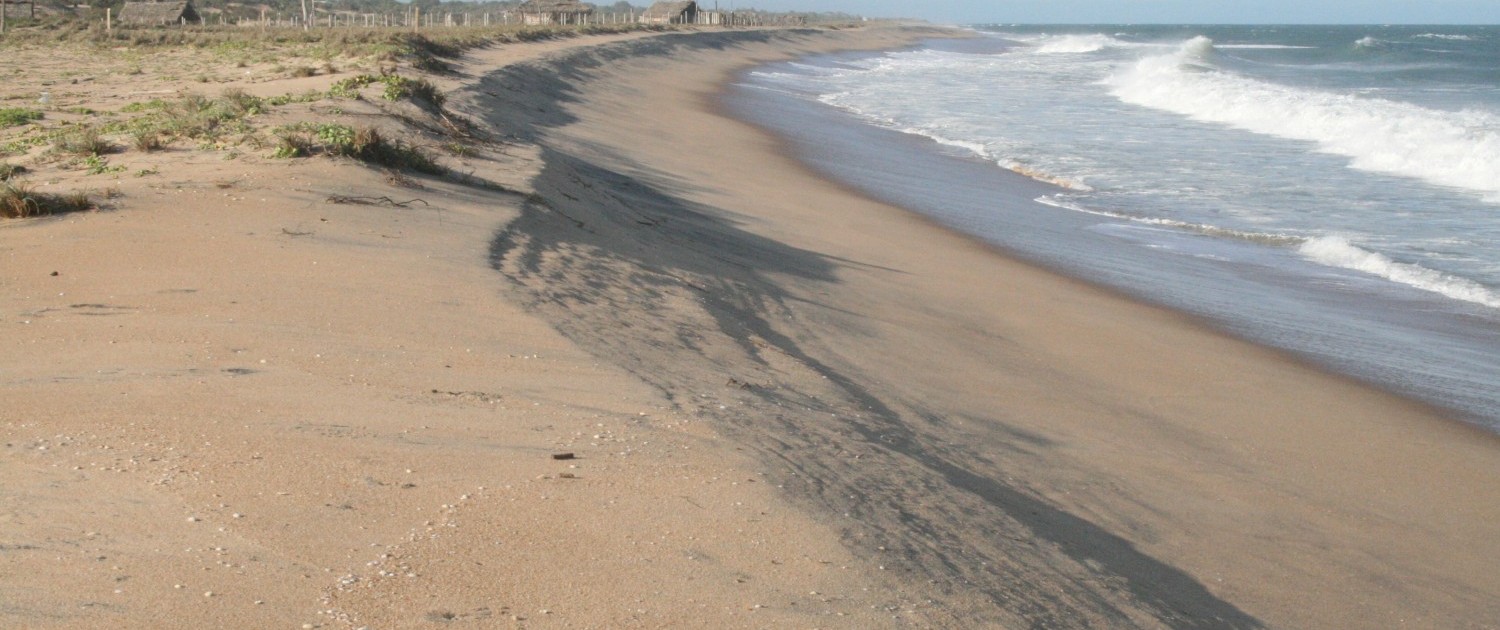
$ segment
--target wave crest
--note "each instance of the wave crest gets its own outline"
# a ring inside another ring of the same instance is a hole
[[[1336,236],[1309,238],[1298,249],[1299,253],[1308,259],[1321,264],[1364,272],[1396,282],[1455,299],[1479,304],[1494,308],[1500,308],[1500,294],[1472,280],[1449,275],[1417,265],[1397,262],[1381,254],[1357,247],[1345,238]]]
[[[1212,66],[1213,41],[1201,37],[1188,41],[1176,53],[1147,57],[1105,79],[1113,95],[1125,102],[1184,115],[1196,120],[1218,123],[1271,136],[1315,142],[1321,152],[1347,156],[1353,168],[1422,179],[1431,183],[1477,191],[1488,202],[1500,201],[1500,197],[1500,115],[1485,111],[1439,111],[1401,102],[1288,87],[1242,77]]]
[[[1067,201],[1059,196],[1045,196],[1034,199],[1038,203],[1063,209],[1142,224],[1166,227],[1206,236],[1294,249],[1305,259],[1324,266],[1347,269],[1373,275],[1387,280],[1454,299],[1500,309],[1500,293],[1472,280],[1447,274],[1418,265],[1398,262],[1382,254],[1358,247],[1346,238],[1338,236],[1309,237],[1232,229],[1211,225],[1158,217],[1149,217],[1095,209]]]
[[[1413,36],[1422,39],[1435,39],[1453,41],[1471,41],[1475,38],[1467,35],[1455,34],[1424,33]]]
[[[1095,52],[1109,48],[1126,46],[1127,43],[1107,35],[1099,34],[1090,35],[1063,35],[1048,37],[1040,42],[1034,52],[1041,54],[1079,54]]]

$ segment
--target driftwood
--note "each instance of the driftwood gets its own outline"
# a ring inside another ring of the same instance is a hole
[[[429,203],[419,198],[415,198],[407,201],[398,202],[387,196],[373,197],[333,195],[327,198],[326,202],[337,204],[366,205],[394,207],[406,208],[415,202],[430,207]]]

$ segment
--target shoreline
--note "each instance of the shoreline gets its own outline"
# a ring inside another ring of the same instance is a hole
[[[988,244],[814,174],[765,131],[723,115],[715,101],[735,72],[764,62],[838,50],[886,49],[919,39],[924,31],[865,29],[636,34],[477,49],[446,79],[450,109],[497,139],[450,163],[489,189],[431,177],[405,189],[378,171],[344,161],[199,160],[163,181],[126,182],[118,210],[5,225],[8,340],[0,402],[18,415],[0,422],[0,576],[0,618],[24,627],[309,624],[320,627],[643,625],[1305,627],[1478,627],[1500,616],[1491,567],[1500,549],[1500,439],[1420,405],[1221,334],[1188,317],[1007,257]],[[340,195],[425,200],[422,208],[334,203]]]
[[[1330,275],[1330,269],[1300,260],[1293,251],[1221,242],[1186,234],[1129,229],[1132,223],[1098,219],[1087,212],[1050,208],[1044,198],[1064,192],[1051,184],[1009,171],[919,134],[893,129],[812,101],[811,85],[821,85],[797,65],[775,64],[744,79],[733,91],[730,114],[783,137],[785,150],[821,175],[841,182],[856,194],[906,208],[933,219],[934,223],[968,234],[1006,255],[1127,297],[1180,312],[1221,333],[1285,352],[1289,358],[1440,409],[1455,419],[1500,433],[1500,402],[1487,385],[1500,365],[1486,358],[1496,341],[1487,324],[1494,314],[1471,313],[1466,305],[1403,300],[1321,286],[1360,280]],[[826,54],[802,63],[838,69],[852,58]],[[937,43],[937,51],[952,45]]]
[[[1500,447],[1500,433],[1480,424],[1481,419],[1465,419],[1466,413],[1461,410],[1425,401],[1379,383],[1341,372],[1336,368],[1292,350],[1257,342],[1236,333],[1231,329],[1207,316],[1191,313],[1108,284],[1070,273],[1065,269],[1029,259],[1000,245],[946,224],[917,210],[904,207],[898,203],[883,200],[847,182],[819,173],[832,185],[839,187],[849,194],[866,199],[870,202],[898,207],[908,212],[932,229],[943,231],[991,252],[995,255],[1078,284],[1088,290],[1101,292],[1117,299],[1156,309],[1181,320],[1182,325],[1198,329],[1206,333],[1231,338],[1254,346],[1285,361],[1359,387],[1373,389],[1425,410],[1426,414],[1465,429],[1472,429],[1477,439],[1495,440],[1495,446]],[[803,162],[795,150],[791,149],[784,136],[747,121],[780,141],[781,155],[788,160]],[[913,138],[916,143],[937,145],[933,141]],[[726,112],[719,112],[728,117],[734,117]]]
[[[787,486],[814,510],[853,514],[874,500],[903,515],[902,527],[869,510],[850,523],[849,544],[880,536],[907,562],[903,570],[968,595],[947,599],[966,621],[1112,623],[1218,618],[1238,627],[1330,624],[1340,618],[1387,624],[1403,613],[1456,622],[1484,618],[1484,597],[1445,607],[1442,591],[1398,592],[1373,585],[1396,578],[1384,564],[1398,558],[1413,572],[1444,575],[1457,593],[1485,587],[1478,569],[1436,570],[1430,554],[1451,555],[1444,536],[1417,540],[1362,526],[1361,490],[1392,501],[1374,513],[1450,513],[1486,499],[1428,496],[1427,482],[1391,477],[1407,468],[1468,477],[1453,492],[1487,494],[1496,470],[1495,437],[1426,406],[1295,361],[1276,351],[1226,337],[1181,314],[1146,305],[1001,257],[991,248],[812,175],[762,132],[711,114],[711,92],[690,86],[622,110],[616,85],[648,80],[612,77],[596,97],[586,97],[556,144],[587,155],[554,179],[554,190],[592,168],[630,167],[610,188],[658,184],[665,203],[702,210],[671,217],[694,224],[665,243],[714,242],[716,251],[665,252],[608,214],[636,204],[590,196],[560,210],[574,226],[550,223],[540,211],[519,230],[589,246],[620,270],[598,277],[566,263],[514,275],[520,283],[540,291],[538,275],[596,286],[618,284],[635,272],[655,278],[650,287],[678,286],[707,304],[702,312],[671,299],[651,307],[656,317],[709,332],[727,320],[750,334],[758,350],[744,349],[747,363],[773,378],[762,394],[739,403],[780,420],[809,454],[783,480],[818,473],[816,485]],[[580,345],[645,366],[636,371],[668,391],[708,387],[677,366],[715,356],[709,364],[733,364],[719,347],[696,358],[666,352],[664,339],[638,348],[588,332],[619,329],[625,315],[595,312],[582,302],[546,311]],[[1045,582],[1077,570],[1079,580],[1121,581],[1103,592],[1056,587],[1072,596],[1045,605],[1014,589],[1015,580]],[[951,279],[971,264],[999,270],[1045,313],[1008,305],[1003,290]],[[1315,563],[1288,567],[1274,532],[1303,519],[1307,543],[1330,550]],[[1039,536],[1064,550],[1061,558],[996,547],[1009,530]],[[799,405],[831,412],[840,428],[825,438],[784,410]],[[641,118],[648,113],[677,121],[673,126],[629,125],[634,144],[611,138],[605,121]],[[948,548],[963,556],[1019,564],[1009,575],[962,569]],[[1405,602],[1396,608],[1355,608],[1346,603],[1378,593]],[[788,465],[783,438],[757,447],[769,465]],[[953,447],[966,442],[1013,452],[1016,463]],[[736,441],[755,444],[759,431],[720,417]],[[1465,540],[1487,546],[1486,518],[1475,513]],[[888,369],[892,355],[946,378]],[[741,62],[699,72],[716,86]],[[817,375],[804,375],[765,356],[767,347]],[[811,251],[833,268],[809,260],[786,269],[768,259],[794,260]],[[917,268],[944,289],[902,282]],[[862,452],[858,468],[830,463],[844,452]],[[1348,583],[1330,589],[1324,572],[1336,564]],[[719,257],[731,280],[702,274]],[[1029,414],[1068,416],[1062,424],[1036,423]],[[1018,509],[1050,512],[1041,518],[1016,520]],[[1444,509],[1413,509],[1432,500],[1455,502]],[[737,173],[726,183],[712,180],[715,169]],[[996,383],[1023,403],[996,398]],[[941,359],[921,356],[935,347],[952,351]],[[1474,467],[1452,468],[1452,457],[1467,458]],[[905,249],[941,252],[927,261]],[[741,259],[738,249],[775,251]],[[1367,545],[1378,563],[1356,560]],[[713,144],[687,134],[712,130]],[[624,233],[617,242],[597,234],[615,229]],[[1061,540],[1040,532],[1050,528],[1067,530]],[[807,210],[804,205],[833,208],[832,216]],[[998,611],[966,597],[1001,602]],[[956,375],[950,361],[974,370]],[[1147,357],[1165,365],[1134,365]],[[1135,453],[1165,454],[1164,462]],[[733,217],[732,228],[712,217]],[[1100,494],[1096,482],[1117,490]]]
[[[738,77],[730,77],[720,86],[722,96],[713,103],[712,111],[719,115],[745,122],[775,139],[780,157],[804,165],[808,170],[849,194],[871,202],[901,208],[934,229],[942,230],[1017,263],[1070,280],[1120,299],[1155,308],[1180,317],[1186,325],[1196,327],[1211,334],[1226,336],[1253,345],[1277,356],[1282,360],[1352,384],[1377,390],[1427,410],[1428,414],[1476,431],[1476,439],[1493,440],[1500,446],[1500,419],[1456,406],[1425,399],[1416,390],[1341,369],[1332,358],[1258,339],[1247,331],[1235,329],[1233,322],[1176,306],[1166,299],[1087,276],[1084,272],[1008,246],[949,223],[947,219],[907,205],[889,195],[843,178],[819,165],[816,158],[808,156],[795,139],[761,122],[737,112],[730,102],[736,97],[729,93]],[[867,133],[890,134],[915,149],[933,153],[933,162],[958,161],[998,170],[998,177],[1013,180],[1012,185],[1033,190],[1026,195],[1006,202],[1031,204],[1030,195],[1064,190],[1051,183],[998,167],[992,162],[980,158],[944,153],[942,144],[928,137],[889,129],[880,129]],[[850,119],[846,124],[862,125],[867,123]]]

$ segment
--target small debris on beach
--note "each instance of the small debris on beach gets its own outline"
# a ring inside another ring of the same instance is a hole
[[[571,452],[561,452],[552,454],[551,457],[554,460],[571,460],[576,458],[575,453]]]

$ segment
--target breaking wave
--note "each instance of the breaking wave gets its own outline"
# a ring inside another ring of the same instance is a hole
[[[1475,303],[1494,308],[1500,308],[1500,294],[1474,281],[1442,273],[1419,265],[1397,262],[1384,255],[1363,249],[1338,236],[1327,236],[1308,239],[1298,247],[1298,252],[1306,258],[1320,264],[1359,271],[1454,299]]]
[[[1034,52],[1042,54],[1078,54],[1096,52],[1107,48],[1128,46],[1126,42],[1101,34],[1092,34],[1088,35],[1062,35],[1050,37],[1040,40]]]
[[[1322,236],[1312,237],[1231,229],[1210,225],[1165,218],[1142,216],[1092,209],[1052,195],[1035,199],[1039,203],[1064,209],[1142,224],[1171,228],[1200,235],[1293,249],[1304,258],[1320,265],[1351,270],[1373,275],[1387,280],[1454,299],[1500,309],[1500,293],[1472,280],[1448,274],[1418,265],[1398,262],[1382,254],[1364,249],[1339,236]]]
[[[1215,67],[1213,41],[1198,36],[1173,53],[1148,57],[1113,74],[1105,81],[1114,96],[1125,102],[1184,115],[1196,120],[1218,123],[1266,135],[1315,142],[1321,152],[1349,157],[1353,168],[1421,179],[1431,183],[1479,191],[1488,202],[1500,202],[1500,115],[1483,110],[1441,111],[1401,102],[1289,87],[1242,77]]]

